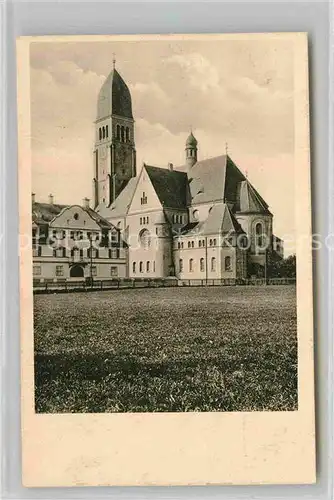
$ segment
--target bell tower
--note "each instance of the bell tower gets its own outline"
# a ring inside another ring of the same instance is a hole
[[[93,183],[93,192],[94,208],[101,206],[110,206],[124,188],[130,179],[136,176],[136,156],[134,130],[134,121],[132,111],[132,105],[130,92],[126,84],[116,69],[114,58],[113,68],[100,89],[97,106],[97,117],[95,123],[94,172]]]
[[[197,161],[197,145],[198,143],[191,130],[190,134],[187,139],[186,144],[185,150],[186,152],[186,163],[188,167],[192,167]]]

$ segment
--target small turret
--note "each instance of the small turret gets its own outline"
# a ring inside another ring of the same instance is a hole
[[[197,145],[198,143],[192,132],[191,132],[187,139],[186,144],[185,150],[186,152],[186,163],[188,167],[192,167],[197,161]]]

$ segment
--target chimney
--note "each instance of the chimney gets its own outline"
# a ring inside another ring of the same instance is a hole
[[[33,205],[35,202],[35,193],[31,193],[31,201]]]
[[[173,171],[173,163],[168,163],[168,169],[171,171]]]
[[[90,208],[90,199],[86,197],[84,198],[83,199],[83,207],[86,208]]]
[[[54,204],[54,196],[51,194],[49,194],[49,204]]]

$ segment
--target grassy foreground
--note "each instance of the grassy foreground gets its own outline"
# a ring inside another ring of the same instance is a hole
[[[249,287],[235,287],[159,289],[112,291],[35,296],[35,354],[36,412],[91,412],[216,411],[297,410],[297,349],[295,288],[288,286]]]

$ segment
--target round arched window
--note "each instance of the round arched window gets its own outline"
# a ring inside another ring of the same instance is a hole
[[[74,213],[74,216],[73,216],[75,220],[78,220],[79,218],[79,214],[78,213]]]
[[[149,248],[151,244],[151,237],[150,233],[147,229],[143,229],[139,234],[139,241],[140,245],[144,248]]]
[[[255,226],[256,241],[256,245],[262,247],[263,243],[264,235],[263,226],[262,222],[257,222]]]
[[[196,220],[200,219],[199,218],[199,212],[198,210],[194,210],[193,213],[193,218]]]

